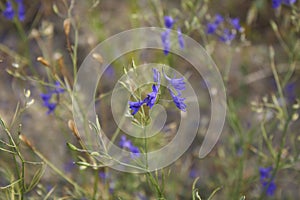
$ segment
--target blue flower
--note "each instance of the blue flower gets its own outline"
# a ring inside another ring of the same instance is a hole
[[[297,1],[295,0],[283,0],[283,3],[287,5],[291,5],[295,3]]]
[[[131,155],[134,159],[134,157],[138,157],[140,156],[140,152],[138,148],[134,146],[130,140],[127,140],[125,135],[122,135],[119,144],[121,148],[125,148],[129,149],[129,151],[133,154]]]
[[[24,21],[25,17],[25,8],[22,0],[16,0],[18,4],[18,17],[20,21]]]
[[[142,105],[145,104],[151,109],[154,105],[156,101],[158,92],[160,87],[160,74],[157,69],[154,68],[152,69],[153,73],[153,79],[156,84],[157,82],[157,85],[155,84],[152,85],[152,92],[146,95],[148,96],[142,101],[134,102],[129,101],[129,106],[132,111],[133,109],[132,115],[136,114],[139,110]]]
[[[207,34],[214,34],[216,31],[218,27],[224,20],[224,19],[220,14],[216,14],[215,17],[214,21],[212,23],[208,23],[207,26]]]
[[[44,102],[44,106],[48,108],[47,115],[52,114],[50,113],[54,112],[55,109],[57,105],[57,103]]]
[[[296,90],[296,83],[294,82],[290,82],[292,83],[288,83],[285,87],[284,90],[285,96],[286,94],[287,99],[290,103],[294,103],[296,99],[295,88]]]
[[[154,82],[158,83],[159,85],[160,83],[160,74],[156,68],[154,68],[152,69],[153,73],[153,78]]]
[[[14,12],[11,2],[7,1],[9,2],[6,2],[6,7],[4,11],[3,12],[4,17],[8,19],[9,20],[13,20],[14,14]]]
[[[151,109],[153,107],[156,101],[157,96],[159,88],[160,87],[154,84],[152,86],[152,92],[148,94],[146,98],[142,101]]]
[[[275,9],[281,6],[282,3],[286,5],[290,5],[289,6],[295,3],[297,1],[295,0],[272,0],[272,7]]]
[[[166,28],[171,29],[173,25],[175,22],[171,16],[165,16],[164,19],[164,23]]]
[[[61,87],[59,82],[57,80],[55,83],[55,90],[54,88],[53,93],[59,94],[64,92],[65,90]]]
[[[164,77],[168,80],[169,84],[171,84],[174,88],[175,89],[178,91],[185,90],[185,84],[184,79],[183,77],[179,78],[175,78],[175,75],[173,79],[168,77],[163,71],[164,74]]]
[[[168,28],[166,31],[162,32],[161,37],[162,42],[164,51],[165,56],[166,54],[167,56],[170,50],[170,43],[171,45],[170,38],[170,31]]]
[[[276,188],[276,184],[274,182],[271,178],[272,178],[271,171],[272,171],[272,167],[264,168],[260,167],[259,169],[260,175],[260,181],[262,185],[264,190],[268,196],[273,196],[275,192]]]
[[[207,27],[206,33],[209,34],[214,34],[215,32],[218,27],[219,26],[214,23],[209,23],[208,22]]]
[[[215,17],[215,21],[213,22],[217,25],[221,24],[224,20],[224,19],[220,14],[216,14]]]
[[[269,179],[270,178],[270,174],[272,170],[272,167],[265,168],[261,167],[259,168],[260,176],[261,181],[262,180]]]
[[[239,22],[239,18],[232,18],[234,19],[230,19],[230,22],[234,28],[238,31],[241,31],[242,30]]]
[[[177,96],[172,92],[173,91],[169,89],[169,91],[172,97],[174,104],[175,102],[176,107],[185,112],[186,112],[186,104],[184,102],[185,98],[179,97],[181,96],[180,92]]]
[[[58,103],[57,101],[56,103],[50,102],[50,101],[52,97],[54,94],[58,96],[56,97],[59,97],[59,94],[64,92],[64,89],[61,87],[59,82],[57,80],[55,83],[55,87],[52,91],[51,89],[48,93],[41,93],[40,96],[43,102],[43,105],[48,108],[47,115],[51,114],[55,109]]]
[[[136,102],[129,101],[128,104],[129,102],[129,107],[133,112],[130,114],[134,115],[138,112],[140,108],[144,103],[144,101],[140,101]]]
[[[8,19],[9,20],[13,20],[15,13],[13,9],[12,3],[9,0],[6,4],[6,7],[4,11],[3,12],[4,17]],[[15,0],[15,1],[18,5],[18,18],[20,21],[24,21],[25,17],[25,8],[22,0]]]
[[[43,102],[48,102],[52,97],[52,93],[44,93],[40,94],[41,99],[42,97]]]
[[[178,42],[181,49],[185,48],[184,47],[184,41],[182,33],[180,28],[177,29],[178,38]]]
[[[230,31],[228,30],[230,29],[224,29],[223,34],[224,35],[220,36],[220,40],[225,43],[230,43],[235,37],[235,33],[234,33]]]

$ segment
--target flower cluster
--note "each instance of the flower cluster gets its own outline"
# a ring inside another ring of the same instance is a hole
[[[7,1],[5,6],[5,10],[3,11],[3,15],[6,19],[10,20],[14,20],[13,19],[15,15],[15,11],[14,11],[12,3],[9,1]],[[21,22],[22,21],[25,19],[25,8],[23,2],[23,0],[15,0],[16,4],[17,2],[18,8],[18,18]]]
[[[152,92],[149,93],[144,100],[135,102],[131,101],[129,101],[129,107],[132,111],[132,115],[134,115],[138,112],[142,105],[146,105],[151,109],[154,105],[157,99],[158,92],[160,87],[160,74],[157,69],[153,68],[153,79],[155,83],[155,84],[152,85]],[[183,77],[179,78],[172,78],[168,77],[163,71],[164,76],[169,83],[168,89],[171,96],[176,107],[185,112],[186,110],[186,105],[184,102],[185,98],[181,98],[181,91],[185,90],[185,84],[184,79]],[[176,91],[177,95],[172,91],[171,87]]]
[[[182,98],[181,95],[181,91],[185,90],[185,84],[184,79],[183,77],[179,78],[175,78],[175,76],[173,79],[168,77],[165,73],[163,73],[165,78],[168,80],[170,86],[167,88],[169,88],[169,91],[174,103],[175,103],[176,107],[185,112],[186,110],[186,104],[184,102],[185,98]],[[177,94],[177,95],[174,94],[171,89],[170,87],[171,85],[174,88]]]
[[[206,33],[210,35],[217,35],[221,41],[225,43],[230,44],[232,40],[236,37],[237,33],[238,32],[242,33],[243,31],[243,29],[240,24],[239,18],[230,18],[227,20],[224,19],[220,14],[216,14],[213,21],[208,23]]]
[[[138,148],[139,147],[134,146],[130,140],[129,139],[127,140],[125,135],[122,135],[119,144],[121,148],[125,148],[129,150],[131,153],[131,157],[133,158],[138,157],[140,156],[140,152]]]
[[[170,33],[171,29],[173,26],[175,22],[173,18],[170,16],[165,16],[164,19],[164,23],[167,30],[165,31],[161,34],[161,38],[164,50],[164,54],[167,55],[169,54],[171,44],[170,39]],[[182,33],[180,28],[177,29],[178,41],[179,45],[183,50],[184,46],[184,41]]]
[[[260,181],[262,185],[264,190],[268,196],[273,196],[276,189],[276,186],[273,180],[270,179],[272,178],[271,175],[272,167],[264,168],[260,167],[259,169],[260,175]]]
[[[156,70],[158,69],[153,69],[153,77],[155,84],[152,85],[152,92],[148,94],[147,94],[146,98],[142,101],[135,102],[129,101],[129,106],[132,111],[132,115],[135,115],[139,110],[142,105],[145,104],[151,109],[154,105],[156,101],[158,92],[160,87],[160,73]]]
[[[41,97],[43,101],[43,105],[48,108],[47,115],[51,114],[55,109],[58,103],[59,98],[59,94],[64,92],[64,91],[63,87],[62,89],[58,81],[56,82],[55,83],[55,87],[54,89],[49,91],[48,93],[44,93],[40,94],[40,98]],[[54,103],[49,101],[52,99],[52,95],[56,95],[57,99],[58,100]]]
[[[281,5],[282,4],[289,5],[289,6],[295,3],[297,1],[295,0],[272,0],[272,7],[275,9],[279,8]]]

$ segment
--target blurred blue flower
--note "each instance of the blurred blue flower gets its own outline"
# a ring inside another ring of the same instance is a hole
[[[174,23],[175,23],[174,19],[170,16],[165,16],[164,19],[164,24],[166,28],[171,29]]]
[[[169,84],[171,84],[174,88],[175,89],[178,91],[185,90],[185,84],[184,79],[183,77],[179,78],[175,78],[175,75],[173,79],[168,77],[164,72],[163,70],[164,77],[168,80]]]
[[[55,109],[57,105],[57,103],[46,102],[45,101],[43,105],[48,108],[47,115],[52,114],[50,113],[54,112]]]
[[[160,83],[160,75],[159,71],[155,68],[152,69],[153,73],[153,78],[154,82],[158,83],[159,85]]]
[[[224,19],[220,14],[216,14],[213,22],[207,24],[207,34],[214,34],[216,31],[218,27],[224,20]]]
[[[272,0],[272,6],[274,9],[278,8],[281,4],[281,0]]]
[[[281,6],[282,3],[286,5],[291,5],[295,3],[297,1],[295,0],[272,0],[272,7],[275,9]]]
[[[127,148],[132,154],[131,153],[132,158],[137,157],[141,156],[140,155],[140,152],[138,148],[134,146],[130,140],[127,140],[125,135],[122,135],[119,144],[121,148]]]
[[[239,18],[232,18],[234,19],[230,19],[230,22],[232,25],[237,31],[241,31],[242,29],[239,22]]]
[[[142,101],[135,102],[129,101],[129,106],[132,111],[133,109],[132,115],[136,114],[139,110],[142,105],[145,104],[151,109],[154,105],[156,101],[157,96],[160,85],[160,74],[157,69],[154,68],[152,69],[153,73],[153,79],[157,84],[158,85],[154,84],[152,86],[152,92],[146,95],[148,96]]]
[[[171,45],[170,38],[170,31],[168,28],[166,31],[162,32],[161,37],[162,42],[164,51],[165,56],[166,54],[167,56],[170,50],[170,43]]]
[[[270,178],[270,174],[272,170],[272,167],[269,167],[265,168],[261,167],[259,168],[260,176],[261,181],[262,180],[269,179]]]
[[[48,91],[48,93],[41,93],[40,96],[43,102],[43,105],[48,108],[47,115],[51,114],[55,109],[58,103],[57,101],[56,103],[50,102],[50,101],[53,95],[56,94],[59,99],[59,94],[64,92],[65,90],[61,87],[59,82],[57,80],[55,83],[55,88],[52,90]]]
[[[53,93],[59,94],[64,92],[65,90],[61,87],[59,82],[57,80],[55,83],[55,90],[54,88]]]
[[[104,181],[108,179],[109,176],[110,175],[102,171],[100,172],[99,173],[99,177]]]
[[[52,93],[44,93],[40,94],[41,99],[42,97],[43,102],[48,102],[52,97]]]
[[[13,20],[15,13],[13,9],[12,3],[9,0],[6,4],[6,7],[4,11],[3,12],[4,17],[8,19],[9,20]],[[18,18],[20,21],[24,21],[25,17],[25,8],[22,0],[15,0],[15,1],[18,5]]]
[[[231,32],[230,30],[226,28],[225,30],[224,28],[223,35],[220,36],[220,40],[225,43],[230,43],[235,37],[235,33]]]
[[[288,83],[285,87],[284,90],[284,94],[285,94],[289,103],[294,103],[296,99],[295,88],[296,90],[296,83],[294,82],[290,82],[292,83]]]
[[[130,114],[134,115],[138,112],[140,108],[144,103],[144,101],[140,101],[136,102],[129,101],[128,104],[129,102],[129,107],[133,112]]]
[[[16,0],[16,1],[18,4],[18,17],[20,21],[24,21],[25,17],[25,8],[22,0]]]
[[[6,2],[6,7],[4,11],[3,12],[4,17],[8,19],[8,20],[12,20],[14,16],[14,12],[11,2],[7,1],[9,2]]]
[[[224,21],[224,19],[220,14],[216,14],[215,17],[215,21],[213,22],[217,25],[218,25]]]
[[[186,112],[186,104],[184,102],[185,98],[180,97],[181,95],[182,94],[178,94],[177,96],[173,93],[171,89],[169,89],[169,91],[172,97],[174,104],[175,102],[176,107],[185,112]]]
[[[152,86],[152,92],[148,94],[146,98],[142,101],[151,109],[153,107],[156,101],[157,96],[159,88],[160,87],[154,84]]]
[[[182,33],[180,28],[177,29],[178,38],[178,42],[181,49],[185,48],[184,47],[184,41]]]
[[[271,175],[272,169],[272,167],[268,167],[266,168],[261,167],[259,168],[260,176],[260,181],[262,185],[264,190],[268,196],[273,196],[275,192],[276,188],[276,184],[274,182],[271,178],[272,178],[272,173]]]
[[[215,32],[218,27],[219,26],[214,23],[209,23],[208,22],[207,27],[206,33],[209,34],[214,34]]]

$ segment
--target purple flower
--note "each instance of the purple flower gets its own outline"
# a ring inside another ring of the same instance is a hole
[[[276,185],[272,179],[271,170],[272,172],[272,167],[264,168],[260,167],[259,169],[260,175],[260,181],[263,187],[263,190],[267,192],[265,193],[269,196],[273,196],[274,194],[276,189]]]
[[[230,31],[228,30],[230,29],[224,29],[223,34],[224,35],[220,36],[220,40],[225,43],[229,43],[235,38],[235,34]]]
[[[219,25],[217,25],[214,23],[209,23],[208,22],[207,27],[206,33],[209,34],[214,34],[218,26]]]
[[[163,32],[162,31],[161,38],[163,46],[165,56],[166,54],[167,56],[170,50],[170,43],[171,45],[170,38],[170,31],[169,29],[167,30]]]
[[[239,22],[239,18],[232,18],[234,19],[230,19],[230,22],[234,28],[238,31],[241,31],[242,30]]]
[[[125,135],[122,135],[119,144],[121,148],[125,148],[129,149],[129,152],[130,150],[132,154],[131,156],[132,158],[137,157],[141,156],[140,155],[140,152],[138,148],[134,146],[130,140],[127,140]]]
[[[153,78],[154,82],[158,83],[159,85],[160,83],[160,74],[156,68],[154,68],[152,69],[153,73]]]
[[[47,115],[52,114],[50,113],[54,112],[55,109],[57,105],[57,103],[44,102],[44,106],[48,108]]]
[[[23,3],[22,0],[16,0],[18,3],[18,17],[20,21],[24,21],[25,17],[25,8]]]
[[[220,14],[216,14],[215,16],[215,20],[211,23],[208,23],[207,26],[207,34],[214,34],[218,27],[224,20],[224,19]]]
[[[51,90],[47,93],[41,93],[40,96],[43,102],[43,105],[48,108],[47,115],[51,114],[55,109],[58,103],[57,101],[56,103],[50,102],[50,101],[52,97],[52,95],[56,94],[58,98],[59,96],[59,94],[64,92],[64,89],[61,87],[59,82],[57,80],[55,83],[55,89],[53,90]]]
[[[283,0],[283,3],[287,5],[291,5],[295,3],[297,1],[295,0]]]
[[[54,88],[53,93],[59,94],[64,92],[65,90],[61,87],[59,82],[57,80],[55,83],[55,90]]]
[[[151,109],[153,107],[156,101],[157,96],[159,88],[160,87],[154,84],[152,86],[152,92],[148,94],[146,98],[142,101]]]
[[[185,98],[180,97],[181,95],[182,94],[178,94],[177,96],[172,92],[173,91],[169,89],[169,91],[172,97],[174,104],[175,102],[176,107],[185,112],[186,112],[186,104],[184,102]]]
[[[138,112],[140,108],[144,103],[144,101],[140,101],[136,102],[129,101],[128,104],[129,102],[129,108],[132,110],[134,111],[130,114],[134,115]]]
[[[296,90],[296,83],[294,82],[290,82],[292,83],[288,83],[285,87],[284,90],[285,96],[286,94],[287,99],[290,103],[294,103],[294,102],[296,99],[295,88]]]
[[[265,168],[261,167],[259,168],[260,176],[261,181],[262,180],[269,179],[270,178],[270,174],[272,170],[272,167]]]
[[[6,2],[6,7],[4,11],[3,12],[4,17],[8,19],[9,20],[13,20],[14,14],[14,12],[11,2],[7,1],[9,2]]]
[[[216,14],[215,17],[215,21],[213,22],[217,25],[218,25],[224,21],[224,19],[220,14]]]
[[[178,37],[178,42],[181,49],[185,48],[184,47],[184,41],[182,33],[180,28],[177,29]]]
[[[164,23],[166,28],[171,29],[173,25],[175,22],[171,16],[165,16],[164,19]]]
[[[6,7],[4,11],[3,12],[4,17],[8,19],[9,20],[13,20],[15,13],[13,9],[12,3],[9,0],[6,4]],[[18,18],[20,21],[24,21],[25,17],[25,8],[22,0],[15,0],[15,1],[18,5]]]
[[[168,80],[169,84],[171,84],[174,88],[175,89],[178,91],[185,90],[185,84],[184,79],[183,77],[179,78],[175,78],[175,75],[173,79],[168,77],[164,72],[164,77]]]
[[[52,93],[44,93],[40,94],[41,99],[42,97],[43,102],[48,102],[52,97]]]
[[[281,6],[282,3],[286,5],[290,5],[289,6],[295,3],[297,1],[295,0],[272,0],[272,6],[275,10],[276,9]]]
[[[102,171],[100,172],[99,173],[99,177],[104,181],[108,179],[109,176],[110,175]]]

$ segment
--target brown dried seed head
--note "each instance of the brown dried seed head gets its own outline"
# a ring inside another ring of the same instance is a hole
[[[44,66],[49,67],[50,67],[50,66],[49,62],[42,57],[37,57],[37,61],[44,65]]]
[[[92,56],[95,60],[97,60],[101,65],[103,63],[103,59],[101,55],[97,53],[93,53]]]
[[[31,142],[27,139],[25,135],[20,134],[19,137],[19,139],[23,142],[29,147],[32,149],[34,149],[34,147]]]
[[[73,120],[69,120],[68,122],[68,126],[69,128],[72,132],[76,138],[76,139],[80,141],[81,140],[78,130],[75,125],[74,121]]]
[[[70,33],[70,29],[71,21],[68,17],[67,19],[65,19],[63,24],[64,28],[65,35],[68,37],[69,33]]]

